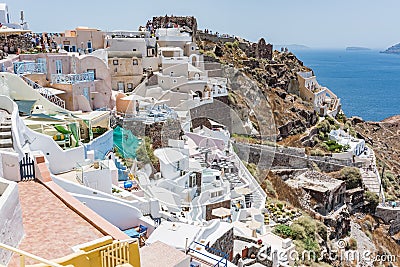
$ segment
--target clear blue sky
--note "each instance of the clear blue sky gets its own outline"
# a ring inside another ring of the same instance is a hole
[[[58,32],[78,26],[86,26],[95,27],[105,30],[114,30],[118,29],[135,30],[154,15],[195,15],[198,20],[199,28],[206,28],[223,33],[234,34],[255,41],[261,37],[265,37],[267,41],[277,44],[302,44],[315,48],[342,48],[348,46],[364,46],[372,48],[384,48],[400,42],[399,27],[400,18],[399,14],[400,6],[400,0],[288,0],[284,1],[256,0],[237,1],[217,0],[184,1],[172,0],[152,0],[148,1],[116,0],[109,1],[81,0],[58,1],[50,0],[8,0],[8,4],[13,22],[19,20],[19,11],[24,9],[26,19],[33,31]]]

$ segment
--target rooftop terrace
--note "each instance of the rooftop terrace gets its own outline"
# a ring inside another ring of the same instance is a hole
[[[18,183],[18,190],[19,190],[25,236],[19,246],[19,249],[26,251],[47,259],[53,259],[62,257],[72,253],[72,247],[104,236],[103,234],[67,206],[44,186],[40,183],[33,181],[23,182]],[[9,266],[18,266],[18,259],[14,257]],[[31,264],[35,263],[27,260],[26,264]]]

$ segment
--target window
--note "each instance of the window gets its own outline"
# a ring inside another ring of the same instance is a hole
[[[189,187],[192,188],[196,186],[197,184],[196,174],[194,173],[190,175],[189,178]]]
[[[70,45],[70,41],[63,41],[63,44],[66,45]]]
[[[133,48],[132,51],[137,51],[137,49],[135,48]]]
[[[128,89],[133,89],[133,84],[132,83],[128,83],[127,86]]]
[[[120,91],[124,91],[124,82],[119,82],[117,84],[119,92]]]
[[[170,76],[173,76],[174,72],[172,70],[170,73]]]
[[[133,61],[133,65],[138,65],[138,60],[137,59],[133,59],[132,63]]]
[[[119,63],[117,59],[114,59],[113,61],[113,65],[118,65]]]
[[[173,83],[177,83],[177,80],[175,79],[174,78]]]
[[[56,73],[58,74],[62,74],[62,61],[60,60],[56,60]]]
[[[89,88],[85,88],[87,87],[83,88],[83,94],[86,98],[89,102],[90,101],[89,92]]]
[[[94,79],[96,79],[96,69],[87,69],[87,72],[91,73],[90,72],[94,74]]]

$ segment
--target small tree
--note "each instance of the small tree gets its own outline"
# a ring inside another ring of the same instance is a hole
[[[346,183],[346,189],[353,189],[357,187],[361,187],[362,183],[362,179],[361,174],[358,168],[352,167],[346,167],[342,169],[340,173],[340,179],[345,181]]]
[[[364,194],[364,198],[368,203],[368,207],[370,212],[373,213],[375,212],[375,210],[379,203],[379,199],[378,195],[372,192],[368,191],[367,190]]]

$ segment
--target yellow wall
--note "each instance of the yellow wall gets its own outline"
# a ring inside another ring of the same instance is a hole
[[[75,267],[101,267],[101,247],[104,247],[113,243],[111,237],[107,239],[103,239],[96,243],[94,243],[80,249],[80,251],[53,261],[64,266],[72,265]],[[134,267],[140,267],[140,260],[139,247],[138,242],[134,242],[129,245],[129,253],[130,265]],[[30,265],[30,267],[49,267],[44,264],[37,264],[35,265]],[[114,242],[119,242],[118,240]]]

